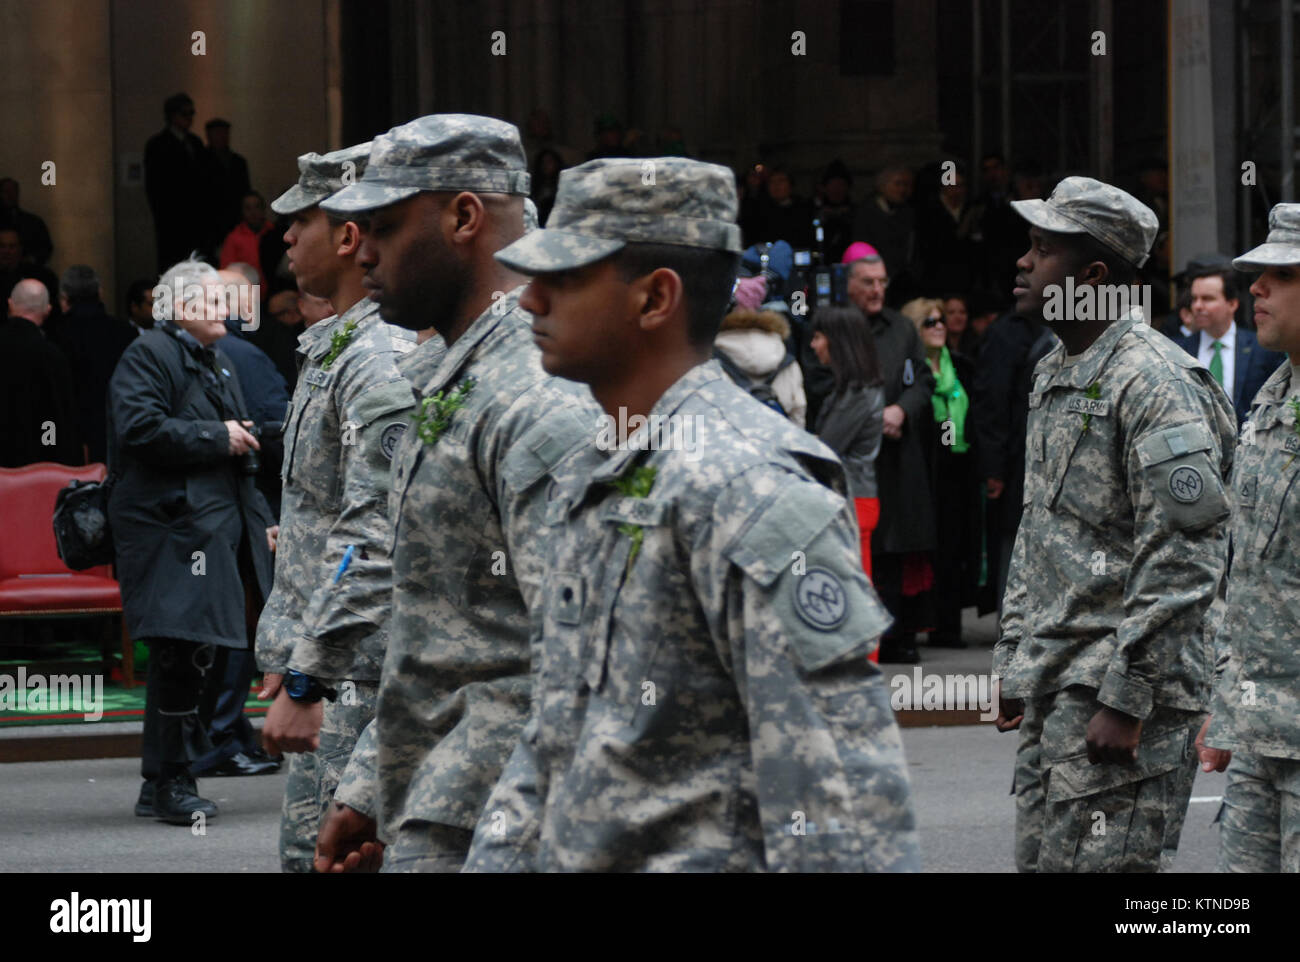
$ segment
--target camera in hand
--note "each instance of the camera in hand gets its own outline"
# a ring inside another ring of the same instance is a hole
[[[282,437],[284,426],[282,422],[274,421],[269,421],[258,426],[255,422],[246,428],[260,443],[264,441]],[[241,473],[247,476],[256,476],[262,468],[258,450],[251,448],[238,457],[239,467]]]

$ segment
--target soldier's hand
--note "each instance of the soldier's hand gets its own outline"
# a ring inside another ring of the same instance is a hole
[[[286,691],[281,690],[267,713],[262,733],[262,740],[267,752],[274,755],[284,752],[292,753],[314,751],[320,747],[319,734],[323,719],[323,701],[307,704],[295,702]]]
[[[280,526],[277,524],[266,529],[267,538],[269,550],[273,553],[276,551]]]
[[[266,672],[263,678],[263,686],[258,695],[259,700],[273,699],[279,691],[281,687],[283,676],[281,673]]]
[[[378,840],[376,820],[338,801],[331,804],[323,817],[318,836],[314,865],[315,870],[320,873],[377,872],[382,864],[384,844]]]
[[[999,714],[995,721],[995,726],[999,732],[1006,732],[1018,729],[1024,717],[1024,703],[1022,699],[1011,699],[999,697]]]
[[[1086,740],[1088,757],[1091,764],[1131,764],[1137,761],[1139,740],[1143,724],[1142,720],[1104,705],[1090,720],[1086,730]]]
[[[1213,716],[1207,716],[1195,740],[1195,746],[1202,766],[1202,770],[1206,772],[1224,772],[1229,765],[1232,754],[1230,750],[1223,750],[1210,747],[1204,742]]]

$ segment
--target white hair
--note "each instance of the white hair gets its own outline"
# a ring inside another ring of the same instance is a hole
[[[209,283],[220,283],[220,277],[216,269],[210,265],[193,257],[169,267],[159,279],[157,286],[165,287],[171,293],[172,301],[182,298],[186,285],[205,285]]]

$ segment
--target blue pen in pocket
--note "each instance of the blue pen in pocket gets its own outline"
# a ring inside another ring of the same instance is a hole
[[[350,565],[351,560],[355,549],[355,545],[349,545],[346,549],[337,570],[333,580],[333,584],[337,585]]]

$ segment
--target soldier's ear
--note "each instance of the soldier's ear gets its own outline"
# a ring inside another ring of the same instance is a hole
[[[354,255],[359,250],[361,233],[357,224],[352,221],[347,221],[342,226],[338,241],[336,252],[339,257],[348,257]]]
[[[453,243],[468,243],[475,239],[479,234],[488,229],[488,213],[483,200],[475,192],[463,191],[454,196],[443,208],[444,213],[450,213],[452,233],[449,240]]]
[[[1105,263],[1098,260],[1085,264],[1078,272],[1076,276],[1078,282],[1077,286],[1084,284],[1100,285],[1106,283],[1109,278],[1109,269]]]
[[[633,286],[638,288],[641,296],[640,309],[640,325],[643,330],[653,330],[670,322],[685,304],[685,293],[681,277],[671,268],[658,268],[649,274],[634,281]]]

